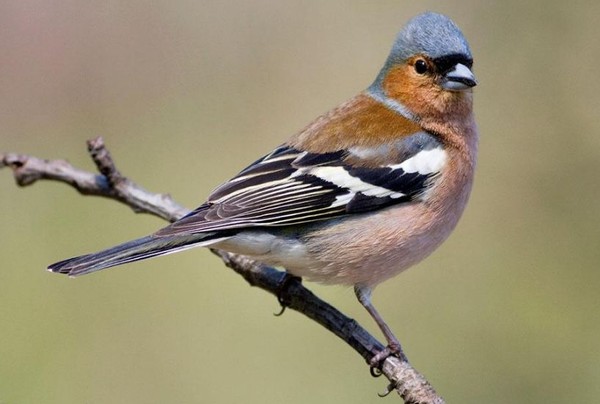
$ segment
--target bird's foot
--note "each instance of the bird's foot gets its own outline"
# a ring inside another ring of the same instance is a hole
[[[380,351],[373,356],[368,362],[370,366],[370,372],[373,377],[380,377],[383,373],[381,369],[383,363],[387,358],[391,356],[395,356],[401,359],[404,357],[401,347],[399,343],[391,342],[390,344]],[[378,396],[383,398],[390,394],[390,392],[394,391],[396,387],[396,383],[390,383],[384,392],[378,394]]]
[[[368,362],[371,368],[371,374],[376,377],[376,374],[378,377],[381,373],[380,369],[383,363],[387,358],[391,356],[395,356],[402,359],[404,355],[401,348],[400,344],[397,342],[390,342],[384,349],[376,353]]]
[[[287,293],[291,285],[297,283],[301,283],[302,278],[292,275],[286,272],[283,276],[277,288],[276,296],[278,301],[281,306],[281,310],[277,313],[274,313],[275,316],[281,316],[289,305],[290,303]]]

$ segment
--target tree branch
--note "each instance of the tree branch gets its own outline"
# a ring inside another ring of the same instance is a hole
[[[45,160],[30,156],[13,153],[0,154],[0,168],[7,167],[12,169],[15,180],[19,186],[29,186],[40,180],[53,180],[68,184],[84,195],[100,196],[119,201],[139,213],[149,213],[172,222],[190,212],[175,202],[169,195],[149,192],[122,175],[118,170],[101,137],[99,137],[88,141],[88,151],[100,174],[96,174],[81,170],[62,160]],[[316,296],[296,279],[286,279],[285,273],[252,260],[246,257],[217,250],[212,250],[225,264],[243,277],[250,285],[258,287],[277,296],[284,305],[307,316],[338,336],[348,344],[368,362],[384,346],[356,322]],[[410,365],[406,357],[389,357],[383,362],[380,371],[390,382],[387,393],[395,390],[407,404],[444,404],[443,400],[423,376]]]

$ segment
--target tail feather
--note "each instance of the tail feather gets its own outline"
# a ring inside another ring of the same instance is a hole
[[[209,233],[184,236],[163,237],[149,236],[127,242],[99,252],[80,256],[64,260],[53,264],[48,267],[48,270],[52,272],[66,274],[72,277],[79,276],[115,266],[127,263],[176,252],[193,247],[211,245],[220,239],[209,238]]]

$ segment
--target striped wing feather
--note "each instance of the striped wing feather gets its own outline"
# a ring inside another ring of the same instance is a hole
[[[301,152],[287,146],[281,146],[270,154],[250,165],[231,180],[218,188],[211,194],[207,202],[180,220],[156,233],[157,237],[216,231],[236,230],[240,228],[286,226],[329,219],[349,214],[368,212],[395,204],[409,201],[424,192],[438,172],[406,172],[400,164],[393,166],[364,167],[354,166],[344,162],[349,152],[315,153]],[[404,156],[407,160],[420,151]]]

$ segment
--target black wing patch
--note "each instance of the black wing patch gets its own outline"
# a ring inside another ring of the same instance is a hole
[[[157,236],[191,233],[234,230],[239,228],[286,226],[329,219],[344,215],[368,212],[389,206],[414,200],[428,189],[440,170],[423,169],[420,173],[414,161],[402,164],[415,157],[425,151],[437,150],[444,153],[439,143],[430,135],[416,134],[404,140],[399,151],[402,160],[393,165],[370,167],[361,167],[345,162],[350,153],[344,150],[328,153],[310,153],[283,146],[249,166],[232,179],[215,190],[206,203],[172,225],[157,232]]]

